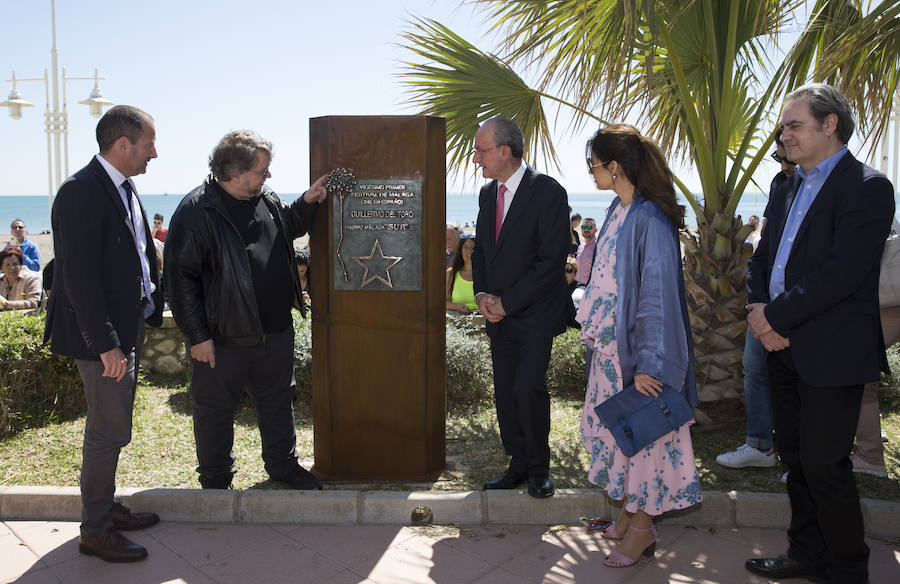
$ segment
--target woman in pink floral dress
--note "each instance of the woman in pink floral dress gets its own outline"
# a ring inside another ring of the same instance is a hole
[[[593,408],[632,383],[644,395],[657,395],[665,383],[680,391],[691,406],[697,404],[692,341],[685,300],[678,230],[684,227],[684,207],[677,204],[671,174],[656,144],[643,136],[632,126],[618,124],[599,130],[588,143],[588,166],[598,189],[615,191],[617,197],[611,206],[597,244],[591,277],[576,317],[582,326],[582,338],[588,349],[590,369],[580,430],[592,460],[588,478],[592,483],[605,490],[611,498],[625,502],[616,522],[601,534],[605,537],[623,541],[603,562],[612,568],[633,565],[642,553],[652,557],[657,536],[651,519],[667,511],[686,508],[702,501],[688,423],[654,440],[630,459],[620,451],[611,432],[598,421]]]

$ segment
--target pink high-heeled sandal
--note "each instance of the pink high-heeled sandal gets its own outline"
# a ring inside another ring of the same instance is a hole
[[[621,540],[625,535],[619,535],[615,527],[615,523],[611,524],[605,529],[601,531],[601,536],[604,538],[614,540]]]
[[[640,560],[641,555],[651,558],[654,556],[657,542],[657,534],[654,526],[652,525],[648,528],[641,528],[630,526],[629,529],[646,532],[649,531],[653,534],[653,541],[644,548],[640,555],[636,559],[632,559],[617,551],[613,551],[603,560],[603,564],[608,567],[620,568],[632,566]],[[617,560],[617,564],[610,560]]]

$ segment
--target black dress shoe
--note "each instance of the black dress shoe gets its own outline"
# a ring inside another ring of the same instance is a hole
[[[288,475],[280,480],[287,483],[294,489],[299,490],[322,490],[322,486],[316,477],[311,473],[302,467],[298,466]]]
[[[483,486],[484,490],[503,489],[514,489],[526,481],[528,477],[527,473],[519,473],[509,470],[507,470],[504,474],[499,477],[486,482]]]
[[[120,503],[116,502],[110,510],[111,517],[116,530],[124,531],[144,529],[158,523],[160,519],[158,515],[154,513],[133,513],[126,507]]]
[[[232,481],[234,473],[229,472],[220,475],[212,476],[199,475],[198,479],[201,485],[202,489],[216,489],[227,490],[232,489]]]
[[[786,552],[775,558],[750,558],[745,563],[745,568],[749,571],[772,580],[778,580],[790,578],[822,578],[826,576],[826,572],[822,566],[812,565],[802,563],[790,557]]]
[[[146,549],[123,536],[113,529],[111,529],[97,536],[89,537],[83,535],[79,537],[79,549],[82,554],[96,556],[107,562],[132,562],[141,560],[146,558],[148,554]]]
[[[533,497],[538,498],[547,498],[553,496],[555,492],[555,488],[552,480],[548,477],[531,477],[528,481],[528,494]]]

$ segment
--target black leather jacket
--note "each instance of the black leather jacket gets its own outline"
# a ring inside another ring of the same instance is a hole
[[[191,346],[213,338],[215,343],[233,346],[249,346],[262,343],[265,339],[259,315],[249,261],[242,238],[232,221],[217,188],[209,188],[211,176],[183,199],[172,216],[165,246],[164,274],[169,305],[177,324]],[[288,207],[268,186],[263,186],[262,196],[275,221],[283,243],[288,249],[288,257],[293,259],[293,239],[308,233],[317,205],[305,202],[302,195]],[[294,288],[295,306],[305,315],[297,272],[292,263],[284,269],[291,271]]]

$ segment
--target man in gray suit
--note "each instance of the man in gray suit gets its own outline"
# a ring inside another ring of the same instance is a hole
[[[53,352],[74,358],[83,380],[87,406],[81,477],[82,519],[79,551],[112,562],[136,561],[147,557],[146,549],[121,535],[120,530],[144,529],[160,521],[153,513],[133,513],[114,499],[116,471],[120,450],[131,441],[133,405],[145,323],[159,327],[163,305],[155,251],[145,213],[130,177],[146,172],[148,161],[156,157],[154,121],[148,114],[132,106],[115,106],[100,119],[96,132],[100,153],[61,185],[53,206],[51,220],[54,237],[54,289],[49,302],[45,334]]]

